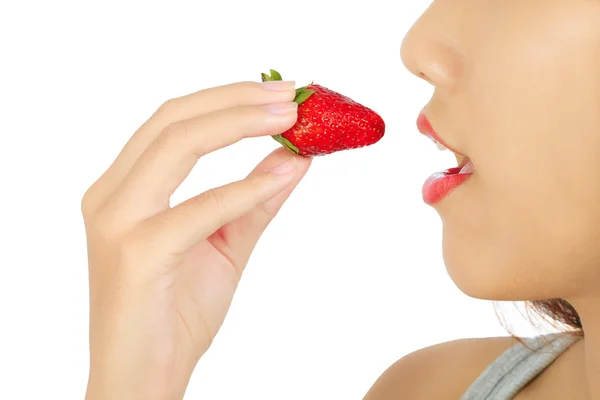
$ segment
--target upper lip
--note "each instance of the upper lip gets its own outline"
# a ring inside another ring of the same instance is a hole
[[[466,156],[452,147],[447,144],[438,134],[434,129],[426,115],[422,112],[417,119],[417,127],[420,132],[425,135],[429,137],[435,141],[441,144],[448,149],[457,155],[464,157]]]

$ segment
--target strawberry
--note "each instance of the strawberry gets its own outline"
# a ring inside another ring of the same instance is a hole
[[[296,96],[294,101],[298,103],[298,118],[294,126],[282,134],[273,136],[274,139],[291,152],[305,157],[320,156],[340,151],[368,146],[377,142],[384,136],[385,124],[383,120],[377,113],[345,96],[319,85],[312,83],[306,86],[296,89]],[[282,80],[281,74],[274,70],[270,70],[271,75],[262,74],[262,81]]]

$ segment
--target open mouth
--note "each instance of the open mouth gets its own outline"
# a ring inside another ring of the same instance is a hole
[[[457,152],[449,149],[446,145],[441,142],[439,138],[437,139],[430,135],[426,135],[435,143],[437,148],[441,151],[451,151],[454,155],[457,161],[457,166],[448,169],[442,172],[446,175],[467,174],[472,174],[474,171],[474,167],[471,161],[467,156]]]
[[[468,179],[472,176],[475,170],[472,162],[467,156],[453,149],[446,144],[442,140],[432,127],[425,115],[421,114],[417,121],[417,125],[420,132],[431,139],[441,151],[449,150],[453,152],[456,158],[458,166],[443,171],[435,173],[428,178],[423,187],[422,193],[424,201],[430,205],[437,203],[446,197]]]

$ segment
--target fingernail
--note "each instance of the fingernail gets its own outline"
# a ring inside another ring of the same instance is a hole
[[[294,89],[295,85],[295,81],[267,81],[265,82],[261,82],[261,83],[266,90],[277,91],[284,91]]]
[[[297,111],[298,105],[296,102],[287,102],[285,103],[279,103],[269,104],[265,106],[268,111],[273,114],[277,114],[279,115],[284,114],[288,114]]]
[[[270,173],[271,172],[278,175],[284,175],[288,174],[292,172],[296,169],[297,162],[295,157],[293,157],[275,166],[274,168],[270,169]]]

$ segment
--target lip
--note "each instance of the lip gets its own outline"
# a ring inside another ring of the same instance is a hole
[[[443,141],[436,131],[435,131],[426,115],[422,111],[419,115],[417,119],[417,127],[420,133],[431,138],[445,147],[451,151],[456,154],[464,157],[464,154],[460,153]]]
[[[435,173],[429,177],[423,185],[422,196],[425,203],[432,206],[444,199],[452,192],[460,186],[473,175],[473,166],[469,158],[453,149],[444,142],[435,131],[425,114],[421,113],[417,120],[417,126],[419,131],[423,134],[431,138],[456,154],[462,157],[460,164],[456,167],[447,169],[447,170]],[[460,173],[461,169],[468,167],[470,172]]]
[[[433,206],[445,198],[470,178],[473,174],[472,172],[464,173],[459,173],[460,170],[471,162],[467,162],[462,166],[451,168],[441,172],[437,172],[430,176],[425,182],[422,189],[422,197],[424,202],[428,205]]]

